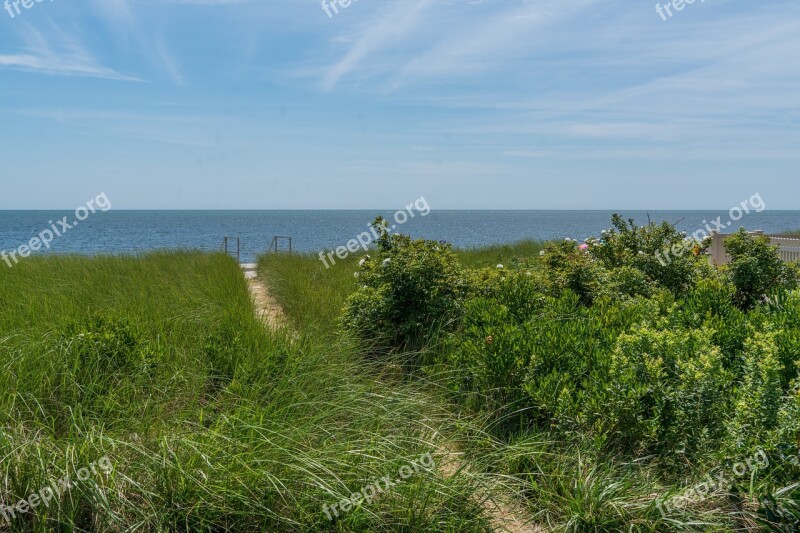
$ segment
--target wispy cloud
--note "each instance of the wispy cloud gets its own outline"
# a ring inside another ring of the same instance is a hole
[[[135,77],[122,74],[109,67],[103,66],[91,52],[74,38],[52,27],[48,34],[56,37],[52,44],[44,34],[27,24],[24,34],[25,44],[20,53],[0,54],[0,66],[51,75],[82,76],[128,81],[142,81]]]
[[[413,30],[421,20],[426,10],[431,4],[433,0],[403,0],[396,7],[381,15],[379,19],[371,22],[369,29],[352,44],[343,58],[328,68],[323,75],[323,87],[328,90],[332,89],[343,77],[357,68],[366,58],[390,44],[401,42],[410,35]]]

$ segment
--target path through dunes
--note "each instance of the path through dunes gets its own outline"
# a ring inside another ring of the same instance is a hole
[[[256,314],[260,320],[272,329],[279,329],[286,326],[286,320],[282,309],[270,295],[267,287],[258,276],[257,271],[257,265],[253,263],[251,264],[242,264],[241,266],[244,272],[255,308]]]
[[[482,481],[473,496],[485,510],[493,531],[515,533],[539,533],[545,531],[541,526],[534,524],[524,508],[502,489],[495,494],[490,484]],[[271,329],[280,329],[286,327],[288,322],[282,307],[270,294],[267,286],[259,276],[257,264],[241,264],[242,269],[247,280],[257,317]],[[449,445],[444,438],[435,453],[438,472],[443,478],[459,475],[471,477],[480,477],[463,458],[463,454],[455,451],[455,445]]]

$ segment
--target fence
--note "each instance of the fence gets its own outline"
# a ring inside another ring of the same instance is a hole
[[[794,235],[765,235],[771,239],[771,244],[778,246],[781,259],[786,262],[800,260],[800,236]],[[724,240],[731,235],[720,234],[718,233],[712,236],[712,246],[709,248],[710,260],[714,265],[720,266],[730,263],[730,257],[725,251]],[[750,234],[763,235],[763,232],[755,231]]]
[[[269,248],[268,252],[272,252],[276,253],[281,252],[288,252],[290,255],[293,251],[293,243],[291,237],[281,236],[275,236],[272,241]],[[288,249],[281,250],[280,246],[282,242],[284,245],[288,244]]]
[[[236,245],[235,250],[235,255],[238,263],[240,262],[241,256],[241,245],[239,237],[224,237],[222,247],[223,252],[230,255],[233,255],[233,249],[229,248],[229,244],[235,241]]]
[[[225,253],[236,258],[237,262],[241,263],[241,257],[242,249],[240,237],[226,237],[223,238],[221,250]],[[280,236],[275,236],[272,241],[268,250],[268,253],[272,252],[277,253],[279,252],[293,254],[293,242],[292,237]]]

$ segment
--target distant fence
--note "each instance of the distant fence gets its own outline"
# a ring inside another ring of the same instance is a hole
[[[772,245],[777,245],[781,259],[786,262],[800,260],[800,236],[794,235],[765,235],[769,237]],[[728,264],[732,258],[726,253],[724,246],[724,241],[732,235],[721,234],[717,233],[712,236],[712,244],[709,250],[711,263],[718,266]],[[763,235],[763,232],[750,232],[754,235]]]
[[[233,255],[234,249],[237,262],[241,262],[241,243],[239,237],[224,237],[222,245],[222,251],[229,255]],[[235,249],[231,247],[235,241]]]
[[[241,264],[242,243],[240,237],[229,237],[227,236],[223,238],[221,251],[235,258]],[[293,241],[292,237],[284,236],[274,236],[267,253],[293,253]]]
[[[280,252],[288,252],[290,255],[293,251],[293,242],[291,237],[283,236],[274,236],[269,248],[268,253],[271,252],[277,253]],[[281,244],[283,244],[285,248],[281,249]]]

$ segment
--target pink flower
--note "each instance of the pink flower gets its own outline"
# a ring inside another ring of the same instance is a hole
[[[589,246],[590,245],[583,243],[585,244],[581,244],[579,247],[580,250],[584,251],[588,250]]]

